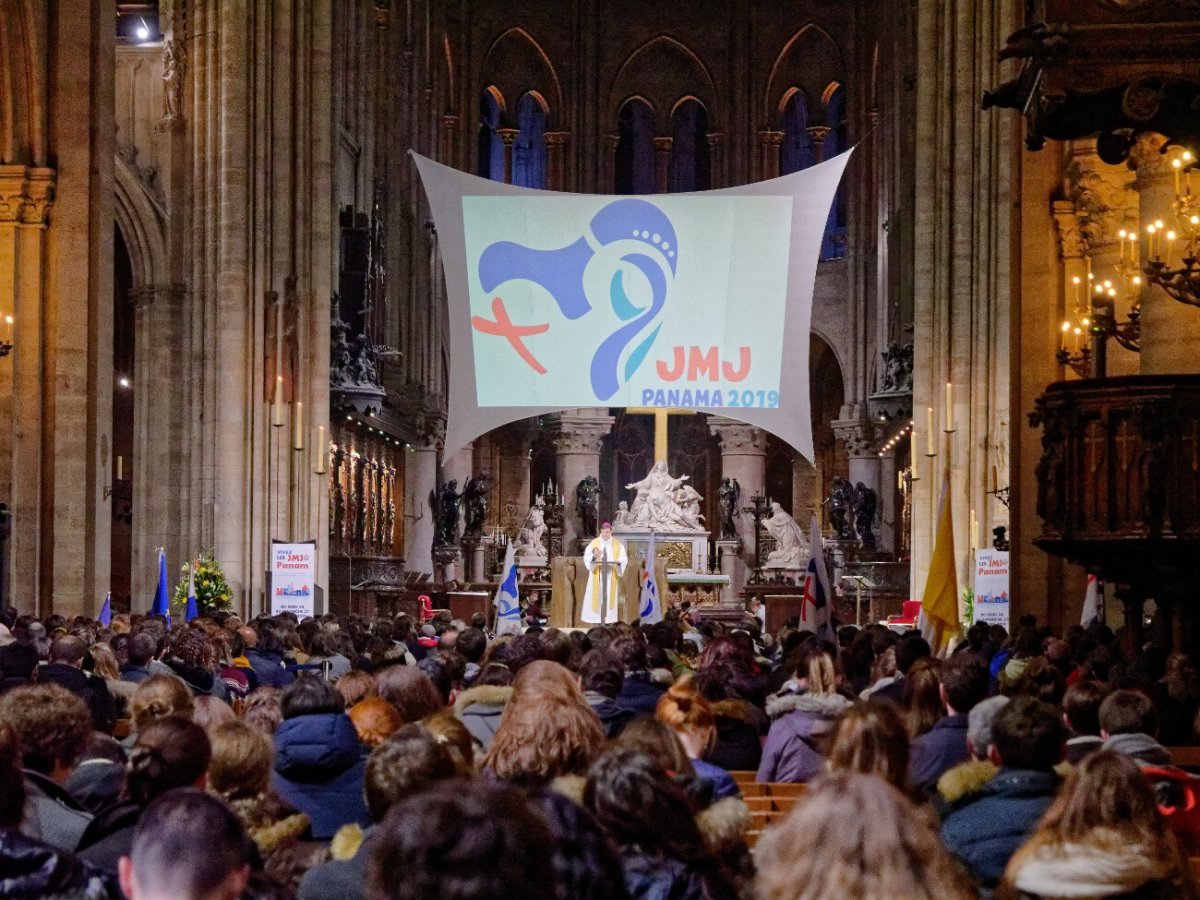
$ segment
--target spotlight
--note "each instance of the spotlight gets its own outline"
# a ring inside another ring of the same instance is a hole
[[[130,380],[125,376],[119,376],[118,383],[121,388],[130,388]]]
[[[150,30],[146,23],[145,19],[143,18],[139,19],[140,24],[135,32],[137,39],[144,41],[150,37]]]

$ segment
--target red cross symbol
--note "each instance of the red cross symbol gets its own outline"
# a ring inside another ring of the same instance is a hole
[[[492,312],[495,319],[489,320],[480,316],[472,316],[472,327],[486,334],[504,337],[523,360],[540,375],[548,372],[533,355],[522,339],[528,336],[546,332],[550,328],[548,323],[529,325],[515,325],[511,320],[500,297],[495,297],[492,303]]]

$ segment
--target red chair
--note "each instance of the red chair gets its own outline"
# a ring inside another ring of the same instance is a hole
[[[428,594],[422,594],[419,596],[420,608],[420,619],[422,623],[428,622],[435,618],[437,614],[443,610],[433,608],[431,599]]]
[[[888,615],[886,623],[889,627],[898,626],[914,627],[921,611],[921,600],[905,600],[903,604],[901,615]]]

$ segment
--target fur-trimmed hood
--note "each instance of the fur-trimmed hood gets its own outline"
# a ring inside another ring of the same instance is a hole
[[[1130,841],[1126,835],[1107,829],[1096,829],[1085,841],[1054,844],[1042,843],[1019,855],[1008,873],[1014,887],[1024,895],[1051,897],[1104,897],[1131,894],[1151,882],[1170,883],[1180,877],[1170,860],[1153,858],[1144,845]]]
[[[649,681],[654,684],[666,687],[670,687],[675,682],[675,676],[670,670],[661,668],[648,669]]]
[[[454,710],[457,715],[461,716],[465,710],[473,706],[486,706],[501,707],[505,705],[511,697],[513,690],[511,686],[482,685],[470,688],[459,694],[454,705]]]
[[[756,726],[761,715],[761,711],[756,715],[757,708],[747,701],[739,699],[724,699],[711,704],[714,716],[732,719]]]
[[[768,698],[766,705],[766,713],[773,720],[792,712],[801,712],[816,717],[827,719],[833,719],[853,704],[851,701],[839,694],[832,694],[817,695],[805,693],[796,694],[778,694]]]
[[[978,790],[994,777],[999,770],[997,766],[988,760],[976,760],[972,759],[948,770],[937,781],[937,790],[942,800],[949,804],[955,803],[961,798]]]

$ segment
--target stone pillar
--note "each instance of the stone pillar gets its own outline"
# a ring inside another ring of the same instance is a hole
[[[611,194],[615,193],[615,166],[616,152],[619,142],[619,135],[610,134],[605,136],[604,171],[602,175],[602,182],[607,193]]]
[[[814,514],[820,519],[820,512],[823,500],[819,478],[819,473],[815,466],[802,456],[795,454],[792,465],[793,479],[792,516],[805,529]]]
[[[779,131],[766,130],[759,132],[760,150],[760,174],[762,179],[766,180],[778,177],[780,173],[780,150],[784,133]]]
[[[1141,349],[1141,374],[1200,374],[1200,311],[1170,298],[1161,288],[1143,278],[1141,320],[1142,326]],[[1138,194],[1140,223],[1143,236],[1140,257],[1143,261],[1149,258],[1145,230],[1146,225],[1161,219],[1168,228],[1174,228],[1174,214],[1172,208],[1174,197],[1173,176],[1168,157],[1160,153],[1165,138],[1156,134],[1147,134],[1139,138],[1130,155],[1130,163],[1136,171],[1134,187]]]
[[[708,133],[707,140],[709,149],[710,189],[716,189],[724,186],[724,172],[723,149],[725,137],[724,133]]]
[[[765,487],[766,432],[758,428],[718,416],[710,416],[708,420],[710,429],[720,442],[722,457],[721,476],[735,478],[742,488],[741,506],[748,505],[750,498]],[[747,513],[741,510],[735,521],[741,548],[732,576],[732,590],[735,597],[740,594],[754,565],[757,549],[753,518]]]
[[[441,140],[441,154],[440,161],[447,165],[454,165],[457,158],[457,140],[459,120],[458,115],[443,115],[442,121]]]
[[[812,145],[813,151],[814,165],[818,164],[824,160],[824,154],[823,145],[825,140],[831,129],[829,126],[810,126],[807,130]]]
[[[530,457],[530,444],[531,432],[529,420],[509,424],[491,434],[493,443],[498,452],[498,471],[493,474],[493,509],[497,524],[513,540],[526,519],[529,507],[531,490]]]
[[[720,573],[730,581],[722,587],[721,598],[722,604],[732,604],[737,602],[738,592],[734,584],[738,568],[738,558],[739,539],[716,541],[719,555]]]
[[[567,187],[566,159],[571,133],[564,131],[557,132],[545,132],[544,137],[547,147],[547,188],[551,190],[564,191]]]
[[[562,551],[565,555],[574,556],[581,552],[581,543],[595,536],[582,534],[575,492],[578,485],[587,474],[599,477],[599,459],[603,438],[610,433],[614,419],[598,409],[580,409],[553,417],[554,436],[553,440],[557,456],[556,479],[563,494],[564,512]]]
[[[655,152],[656,192],[661,193],[667,193],[669,189],[669,174],[673,143],[673,137],[659,137],[652,139]]]
[[[519,129],[509,128],[498,128],[495,133],[501,138],[503,145],[503,181],[507,184],[512,184],[513,162],[513,149],[515,141],[519,133]]]
[[[432,550],[436,527],[436,510],[430,499],[436,487],[438,445],[435,440],[425,444],[410,447],[405,472],[404,485],[405,545],[404,549],[405,569],[411,572],[434,574]]]

